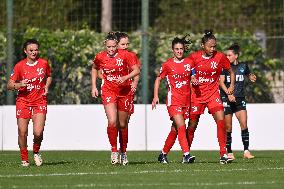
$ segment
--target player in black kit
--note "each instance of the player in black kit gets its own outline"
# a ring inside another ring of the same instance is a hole
[[[235,159],[234,155],[231,148],[232,139],[231,135],[232,131],[232,118],[233,114],[235,114],[240,124],[242,141],[244,146],[244,153],[243,157],[248,159],[255,158],[250,152],[248,148],[249,146],[249,134],[247,124],[247,116],[245,94],[245,86],[244,88],[245,80],[246,75],[252,83],[256,81],[256,76],[252,73],[251,73],[247,63],[239,62],[238,59],[240,51],[240,48],[238,44],[232,44],[227,51],[227,58],[231,61],[231,66],[236,76],[234,93],[231,95],[227,95],[227,91],[230,84],[230,75],[224,71],[220,77],[220,90],[221,98],[223,102],[225,117],[225,122],[227,133],[227,142],[226,144],[228,155],[231,159]]]

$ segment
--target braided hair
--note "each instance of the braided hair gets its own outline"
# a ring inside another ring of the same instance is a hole
[[[204,44],[211,39],[217,40],[216,39],[216,38],[213,34],[213,30],[209,29],[211,30],[206,30],[204,31],[204,35],[201,40],[202,40],[202,44]]]

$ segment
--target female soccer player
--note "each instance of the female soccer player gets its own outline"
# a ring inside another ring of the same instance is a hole
[[[204,35],[202,39],[202,45],[201,43],[202,50],[192,53],[189,57],[194,63],[196,74],[195,76],[198,81],[198,84],[192,85],[191,108],[190,117],[190,121],[188,129],[188,135],[189,147],[190,147],[193,139],[195,130],[198,124],[199,118],[201,114],[203,114],[206,107],[209,109],[210,114],[212,114],[215,121],[217,125],[217,136],[219,144],[220,150],[220,163],[225,164],[231,161],[231,159],[228,159],[226,149],[226,132],[224,120],[224,109],[220,98],[219,87],[219,78],[223,69],[228,71],[233,82],[230,85],[227,90],[226,89],[227,94],[232,94],[234,89],[234,84],[235,76],[230,66],[230,62],[224,54],[220,52],[216,51],[216,39],[211,30],[206,30]]]
[[[126,152],[128,140],[128,123],[127,126],[124,128],[120,128],[119,131],[119,136],[120,150],[121,156],[120,160],[122,164],[127,164],[128,161],[127,158]],[[129,124],[130,117],[134,112],[134,96],[139,80],[140,76],[138,73],[133,79],[131,83],[131,91],[129,94],[131,97],[131,101],[129,102],[131,107],[130,111],[128,115],[128,122]],[[120,32],[115,32],[118,42],[118,49],[128,50],[129,44],[129,37],[126,33]],[[140,68],[142,67],[138,58],[134,52],[129,51],[129,52],[133,59],[139,67]]]
[[[172,49],[174,57],[168,60],[164,63],[162,65],[160,72],[155,81],[154,88],[154,97],[152,103],[152,109],[156,108],[156,104],[159,103],[159,99],[158,95],[159,87],[161,80],[166,77],[168,82],[168,91],[166,104],[170,118],[173,122],[172,126],[173,134],[170,144],[164,144],[170,146],[170,148],[166,150],[163,150],[158,159],[162,163],[168,163],[167,154],[174,142],[177,136],[183,152],[183,163],[190,163],[194,162],[195,157],[189,155],[189,148],[186,136],[186,132],[185,119],[189,118],[190,104],[190,83],[191,73],[193,66],[193,62],[188,58],[184,58],[184,54],[186,42],[184,37],[181,39],[176,37],[172,42]]]
[[[48,90],[52,80],[51,75],[51,70],[47,60],[39,58],[39,44],[37,40],[33,39],[28,39],[23,46],[24,53],[26,54],[26,58],[18,62],[15,66],[7,85],[8,90],[17,90],[18,92],[16,102],[16,114],[18,129],[18,143],[19,145],[22,163],[22,166],[29,166],[29,160],[28,155],[27,144],[28,126],[30,119],[32,119],[33,125],[33,131],[34,137],[33,142],[33,151],[35,164],[38,166],[42,165],[43,161],[39,152],[42,140],[43,140],[43,133],[45,124],[47,109],[47,98]]]
[[[243,157],[250,159],[255,157],[250,153],[249,148],[249,134],[247,124],[247,116],[246,105],[244,83],[245,85],[245,76],[249,76],[248,77],[252,83],[256,81],[256,76],[252,73],[251,73],[247,63],[239,62],[238,59],[240,52],[240,48],[238,44],[232,44],[227,51],[227,57],[231,63],[231,66],[236,76],[235,85],[234,87],[235,89],[234,93],[228,96],[226,92],[230,84],[230,76],[227,72],[223,72],[220,78],[220,92],[223,103],[225,115],[225,122],[227,133],[227,143],[226,148],[227,146],[228,158],[235,159],[234,155],[231,148],[232,139],[231,135],[232,131],[232,118],[233,114],[235,114],[240,124],[241,130],[241,135],[244,148],[244,152]]]
[[[102,100],[108,121],[107,132],[111,146],[111,163],[114,165],[119,163],[119,154],[117,148],[117,142],[118,128],[123,129],[127,127],[128,123],[128,118],[132,107],[131,103],[132,98],[131,89],[131,79],[140,73],[140,69],[136,62],[133,58],[132,54],[124,50],[118,49],[118,41],[115,33],[111,32],[106,36],[105,43],[106,50],[101,52],[97,54],[93,62],[92,71],[92,96],[96,98],[98,97],[98,90],[96,86],[96,80],[98,76],[98,70],[102,70],[103,83],[101,87],[101,92]],[[124,153],[126,157],[122,157],[122,164],[125,165],[128,163],[126,153]],[[124,140],[122,144],[126,150],[127,141]],[[128,70],[131,69],[131,72]]]

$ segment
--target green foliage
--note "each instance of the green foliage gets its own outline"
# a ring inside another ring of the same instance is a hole
[[[271,81],[268,80],[266,76],[269,73],[275,74],[279,69],[283,69],[284,65],[277,59],[270,59],[264,56],[264,51],[257,42],[257,41],[249,32],[245,32],[241,33],[235,31],[228,34],[216,34],[217,42],[217,49],[220,51],[225,51],[234,42],[238,43],[241,47],[241,52],[240,61],[244,61],[247,62],[252,71],[257,77],[256,83],[247,83],[246,87],[247,95],[248,102],[262,103],[267,102],[274,102],[272,91],[271,93]],[[172,56],[171,47],[171,42],[175,36],[183,37],[183,36],[188,33],[184,32],[183,35],[178,35],[175,33],[161,33],[153,37],[157,43],[157,49],[155,50],[156,54],[155,54],[157,62],[156,67],[156,73],[160,67],[160,65]],[[201,39],[203,34],[191,34],[192,43],[190,47],[190,52],[200,49]],[[160,100],[161,103],[165,103],[165,89],[160,90],[160,95],[163,96]]]
[[[23,58],[22,53],[22,45],[25,40],[29,38],[37,38],[41,44],[40,49],[41,57],[48,59],[52,68],[52,72],[53,82],[50,89],[49,98],[50,104],[76,104],[99,103],[100,99],[95,101],[91,96],[91,79],[90,75],[91,65],[91,61],[98,52],[104,49],[103,41],[104,39],[104,34],[99,33],[86,29],[76,31],[68,30],[52,32],[46,29],[28,28],[21,36],[16,32],[14,43],[16,62]],[[273,73],[282,66],[278,60],[265,57],[263,51],[251,34],[247,32],[241,33],[236,32],[228,34],[216,34],[218,41],[218,50],[225,50],[231,43],[236,42],[240,44],[242,52],[240,59],[248,62],[251,69],[258,77],[257,83],[252,85],[247,86],[249,102],[273,102],[270,83],[266,76],[268,72]],[[152,99],[153,84],[161,64],[172,56],[171,47],[171,41],[178,34],[174,33],[167,33],[163,32],[158,34],[151,31],[149,38],[150,54],[149,61],[149,71],[148,80],[150,85],[148,90],[149,94],[149,100]],[[0,93],[1,91],[0,103],[5,105],[5,97],[4,99],[6,81],[5,78],[5,69],[6,49],[5,45],[6,41],[5,34],[0,31],[0,52],[1,74]],[[131,45],[131,49],[140,56],[141,42],[141,33],[134,32],[130,34]],[[190,51],[197,51],[200,47],[200,40],[203,34],[191,34],[193,43],[190,47]],[[166,92],[166,85],[161,85],[160,90],[160,102],[165,104]],[[141,101],[141,81],[138,87],[136,99],[139,104]],[[178,35],[180,37],[186,34],[186,32]],[[234,41],[231,40],[233,37]]]
[[[5,96],[5,92],[6,76],[5,68],[4,64],[6,59],[6,48],[5,43],[6,45],[6,40],[5,33],[1,32],[0,33],[0,81],[1,79],[0,88],[0,105],[5,104],[5,100],[6,100]]]

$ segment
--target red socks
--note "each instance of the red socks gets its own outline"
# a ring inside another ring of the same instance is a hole
[[[172,128],[165,142],[162,152],[166,154],[168,154],[170,150],[174,144],[177,137],[177,132],[174,130]]]
[[[219,144],[220,150],[220,154],[221,158],[225,153],[226,155],[226,131],[225,124],[224,120],[221,120],[217,121],[217,136]]]
[[[23,161],[28,161],[28,152],[27,147],[23,148],[20,148],[20,153],[22,162]]]
[[[189,152],[189,148],[187,139],[186,134],[186,128],[184,124],[182,127],[181,125],[178,129],[178,139],[183,152],[183,153],[187,153]],[[225,144],[226,146],[226,143]]]
[[[111,144],[111,151],[114,152],[118,152],[117,147],[117,143],[118,129],[114,126],[116,125],[108,125],[107,130],[107,132],[110,144]]]
[[[194,133],[196,129],[197,128],[193,127],[188,126],[187,130],[187,134],[188,140],[189,150],[190,150],[194,137]]]
[[[128,140],[128,128],[126,127],[127,128],[120,129],[119,134],[120,149],[121,153],[125,153],[126,151]]]
[[[34,143],[33,146],[33,153],[35,154],[39,153],[40,147],[40,145]]]

